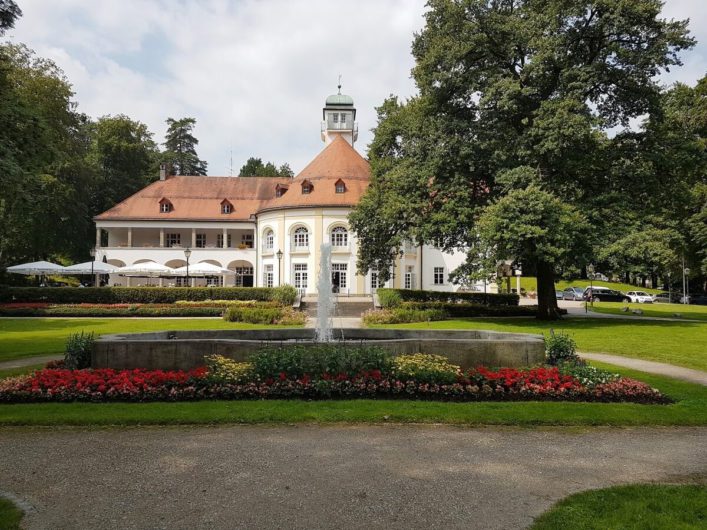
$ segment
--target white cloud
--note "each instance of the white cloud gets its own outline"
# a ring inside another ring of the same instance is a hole
[[[73,83],[80,110],[94,116],[123,113],[148,124],[158,141],[162,141],[167,117],[195,116],[200,155],[209,161],[209,174],[227,174],[229,151],[233,147],[234,173],[251,154],[280,163],[287,161],[297,171],[320,151],[319,124],[324,97],[334,92],[338,74],[343,74],[343,91],[355,97],[360,129],[358,149],[364,152],[375,123],[375,109],[390,92],[405,97],[416,91],[409,74],[414,62],[409,52],[414,32],[423,26],[424,0],[364,0],[353,2],[314,0],[171,1],[167,0],[54,0],[22,0],[24,15],[9,36],[54,59]],[[701,0],[668,0],[664,12],[668,18],[692,18],[691,28],[699,40],[707,42],[707,13],[700,8]],[[692,83],[706,72],[707,58],[704,44],[684,54],[685,66],[664,76],[665,82],[681,81]]]

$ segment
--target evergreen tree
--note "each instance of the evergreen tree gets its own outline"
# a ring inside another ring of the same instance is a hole
[[[165,150],[162,157],[163,161],[169,164],[174,174],[183,175],[207,175],[207,163],[199,158],[196,152],[196,148],[198,141],[192,133],[197,121],[193,118],[184,118],[177,120],[169,117],[166,121],[168,128],[164,142]]]
[[[283,164],[279,169],[271,162],[264,164],[261,158],[250,157],[242,167],[239,172],[239,177],[290,177],[295,176],[287,163]]]

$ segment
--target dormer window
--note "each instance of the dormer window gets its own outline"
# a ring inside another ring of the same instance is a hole
[[[233,212],[234,210],[233,206],[228,200],[224,200],[221,204],[221,213],[224,214],[229,214]]]
[[[339,179],[335,184],[335,191],[338,195],[339,194],[345,193],[346,190],[346,186],[343,180]]]
[[[275,196],[279,198],[280,197],[282,197],[285,193],[287,191],[288,187],[278,184],[276,187],[275,192]]]
[[[173,209],[172,203],[168,200],[163,198],[159,203],[160,211],[162,213],[168,213],[172,211]]]
[[[313,191],[313,187],[310,181],[306,180],[302,183],[302,194],[309,194]]]

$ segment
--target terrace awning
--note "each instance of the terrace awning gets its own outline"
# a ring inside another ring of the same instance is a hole
[[[69,266],[63,268],[63,274],[72,275],[80,275],[103,274],[111,274],[117,271],[119,268],[100,261],[96,261],[94,262],[91,261]]]
[[[165,265],[159,264],[153,261],[149,261],[116,269],[114,273],[126,276],[152,277],[167,276],[172,276],[174,269]]]
[[[214,276],[228,274],[233,274],[233,271],[207,262],[201,262],[189,266],[188,270],[189,276]],[[187,272],[187,266],[183,266],[173,270],[172,274],[176,276],[186,276]]]
[[[17,274],[32,275],[53,274],[62,274],[64,271],[64,267],[55,263],[44,261],[35,262],[20,264],[8,267],[6,271]]]

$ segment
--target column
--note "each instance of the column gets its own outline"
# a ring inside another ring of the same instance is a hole
[[[130,227],[128,228],[127,239],[127,245],[130,249],[133,245],[132,244],[132,227]]]
[[[191,248],[196,248],[196,232],[194,228],[192,228],[191,231]]]
[[[164,247],[165,241],[165,233],[164,228],[160,228],[160,248]]]
[[[96,228],[96,234],[95,247],[97,248],[101,248],[101,228]]]
[[[227,232],[227,228],[223,228],[223,243],[222,248],[228,248]]]

